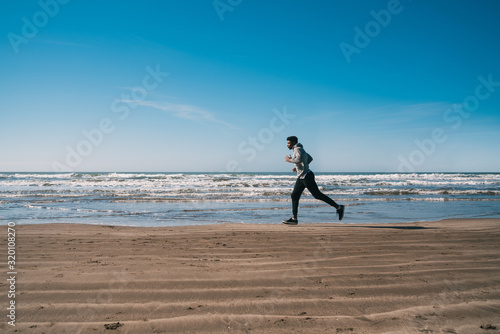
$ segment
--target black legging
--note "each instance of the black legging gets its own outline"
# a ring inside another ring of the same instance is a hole
[[[318,187],[316,183],[314,173],[310,170],[306,175],[304,179],[299,178],[298,177],[291,195],[292,201],[292,208],[293,216],[297,217],[299,202],[301,195],[306,187],[315,198],[321,200],[334,207],[338,209],[339,205],[336,202],[321,192]]]

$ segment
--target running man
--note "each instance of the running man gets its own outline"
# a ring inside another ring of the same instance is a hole
[[[287,145],[288,149],[293,150],[293,157],[290,155],[285,157],[285,161],[296,164],[292,171],[297,172],[298,177],[291,195],[292,203],[292,217],[282,223],[292,225],[298,224],[297,216],[300,197],[306,187],[314,197],[336,208],[339,220],[342,220],[344,215],[344,205],[340,205],[320,191],[316,183],[314,173],[309,168],[309,164],[312,160],[312,158],[304,149],[302,144],[298,143],[298,138],[295,136],[291,136],[287,138]]]

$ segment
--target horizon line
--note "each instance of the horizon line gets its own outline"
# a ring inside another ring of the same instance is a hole
[[[265,173],[271,173],[275,174],[277,173],[294,175],[297,173],[285,171],[241,171],[237,172],[225,171],[69,171],[65,172],[61,171],[0,171],[0,173],[29,173],[52,174],[64,174],[79,173],[83,174],[100,173],[123,173],[127,174],[134,173],[153,173],[186,174],[199,174],[208,173],[212,174],[216,173],[221,174],[242,174]],[[479,173],[490,174],[500,174],[500,171],[415,171],[411,172],[387,171],[312,171],[315,173],[330,173],[334,174],[339,173],[365,173],[396,174],[415,174],[438,173],[454,174],[463,173],[475,174]]]

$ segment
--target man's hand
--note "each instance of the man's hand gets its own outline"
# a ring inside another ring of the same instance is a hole
[[[290,162],[291,158],[291,155],[287,155],[289,156],[285,156],[285,161]]]
[[[297,172],[297,168],[295,166],[292,170],[292,172]]]

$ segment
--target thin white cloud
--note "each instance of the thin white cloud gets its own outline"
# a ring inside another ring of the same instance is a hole
[[[222,124],[229,127],[234,128],[234,126],[226,122],[217,119],[214,114],[210,112],[200,108],[196,106],[185,104],[178,104],[166,102],[149,101],[139,100],[122,100],[122,102],[127,103],[134,104],[140,106],[149,107],[160,110],[170,113],[175,117],[188,120],[197,121],[206,120],[217,123]]]
[[[378,123],[389,125],[390,124],[396,125],[398,124],[404,127],[411,126],[425,122],[437,122],[440,117],[451,105],[446,103],[438,102],[433,103],[422,103],[418,104],[394,106],[392,108],[388,108],[381,114],[385,116],[381,119],[379,114],[374,113],[373,116],[378,120],[374,120]]]
[[[414,115],[422,117],[423,116],[431,116],[437,113],[439,114],[442,113],[454,105],[449,103],[439,102],[434,102],[432,103],[422,103],[409,105],[401,107],[399,113],[405,115]]]
[[[400,104],[396,103],[371,106],[367,106],[363,104],[350,106],[342,106],[337,109],[319,111],[319,112],[305,116],[304,119],[311,120],[327,120],[332,118],[345,117],[351,118],[353,117],[360,118],[371,125],[378,124],[386,125],[391,124],[404,124],[434,117],[441,115],[448,109],[454,106],[450,103],[438,102],[430,102],[432,103],[408,104]]]
[[[87,44],[71,42],[55,40],[36,39],[36,42],[39,43],[57,45],[75,47],[88,48],[92,47],[91,45]]]

